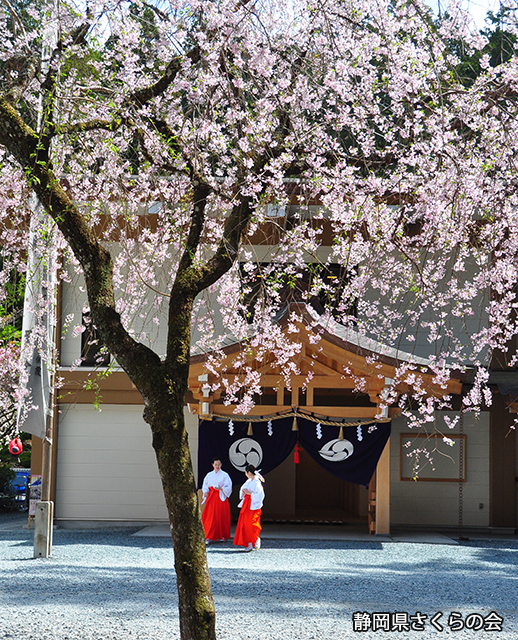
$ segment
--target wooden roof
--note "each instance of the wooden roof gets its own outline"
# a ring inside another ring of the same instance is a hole
[[[421,385],[428,395],[460,394],[462,386],[461,379],[450,379],[446,387],[436,384],[426,360],[385,347],[379,343],[367,339],[329,319],[317,325],[320,338],[315,344],[314,331],[307,328],[315,325],[315,314],[305,306],[298,304],[295,308],[300,319],[296,324],[296,333],[292,321],[289,328],[292,341],[294,335],[301,346],[299,352],[293,359],[297,372],[287,377],[276,361],[272,353],[258,360],[258,349],[251,346],[250,341],[236,342],[225,347],[220,376],[232,384],[235,380],[244,381],[246,367],[260,374],[261,388],[275,390],[276,404],[258,404],[250,411],[251,415],[266,415],[285,410],[303,403],[305,410],[328,416],[339,417],[371,418],[376,415],[384,387],[395,378],[396,367],[403,362],[413,363],[414,371],[422,380]],[[216,375],[208,372],[205,366],[207,354],[200,354],[192,357],[189,378],[189,388],[195,401],[188,404],[192,412],[202,415],[228,415],[235,412],[236,406],[222,404],[223,385],[214,391],[214,386],[220,381]],[[314,397],[320,390],[340,390],[349,395],[348,406],[336,406],[314,405]],[[288,331],[288,308],[279,321],[282,331]],[[361,391],[362,401],[355,406],[350,397],[355,389]],[[398,393],[410,392],[408,385],[401,383],[396,386]],[[291,404],[285,404],[284,388],[291,389]],[[240,367],[233,365],[239,355]],[[370,399],[371,407],[365,401],[366,395]],[[390,409],[391,414],[397,413],[397,409]]]

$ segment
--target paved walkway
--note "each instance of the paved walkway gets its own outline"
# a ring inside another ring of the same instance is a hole
[[[368,535],[365,525],[353,524],[328,524],[288,523],[273,523],[265,522],[263,526],[261,538],[275,540],[316,540],[339,541],[380,542],[403,542],[429,544],[442,544],[455,545],[459,543],[459,530],[437,531],[426,529],[403,527],[393,527],[390,535]],[[488,530],[477,530],[463,529],[462,534],[462,540],[513,540],[518,541],[518,535],[508,530],[496,529],[492,531]],[[0,511],[0,531],[10,531],[28,528],[28,517],[26,512],[16,512]],[[169,525],[165,522],[150,525],[132,526],[139,529],[131,535],[135,537],[147,537],[166,538],[170,537]],[[232,530],[233,537],[235,526]]]
[[[393,527],[391,535],[369,535],[364,525],[335,525],[296,523],[271,523],[265,522],[261,534],[261,539],[284,540],[317,540],[340,541],[383,542],[403,542],[427,544],[444,544],[455,545],[459,543],[459,532],[451,531],[444,533],[430,530],[400,527]],[[462,538],[472,540],[518,540],[518,535],[506,530],[484,531],[472,531],[467,529],[462,531]],[[136,537],[170,537],[169,524],[163,523],[144,527],[132,535]],[[232,526],[232,536],[235,530]]]

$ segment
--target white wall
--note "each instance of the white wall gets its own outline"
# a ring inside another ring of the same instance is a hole
[[[167,521],[167,514],[149,427],[142,419],[143,406],[113,405],[103,405],[101,412],[89,405],[61,405],[56,477],[56,520],[129,521]],[[189,435],[194,437],[192,444],[197,451],[197,421],[195,416],[186,415]]]
[[[68,271],[71,282],[63,282],[61,293],[61,314],[62,320],[60,348],[60,365],[65,368],[70,367],[81,355],[81,334],[74,335],[74,328],[82,324],[82,311],[88,304],[83,276],[76,273],[70,266]],[[165,355],[166,345],[167,297],[160,310],[154,310],[152,302],[155,295],[152,290],[143,287],[143,295],[136,298],[128,295],[126,297],[135,303],[135,309],[130,315],[130,320],[126,323],[125,327],[133,337],[152,349],[161,356]],[[159,317],[160,325],[156,324],[152,318]],[[164,283],[160,289],[167,292],[168,288]],[[122,292],[116,290],[116,298]]]
[[[400,480],[400,433],[413,433],[406,426],[406,421],[403,417],[392,421],[391,450],[391,524],[459,526],[459,482],[404,481]],[[463,485],[463,525],[474,527],[489,527],[489,412],[482,412],[478,421],[470,414],[464,415],[464,433],[466,437],[466,481]],[[445,436],[459,433],[458,426],[451,430],[445,427],[442,417],[446,415],[453,418],[456,414],[448,412],[438,412],[437,419],[438,427]],[[481,503],[483,508],[478,508]]]
[[[385,335],[383,339],[376,335],[368,335],[377,340],[386,341],[387,346],[391,346],[403,352],[400,357],[405,360],[405,353],[424,358],[429,358],[450,351],[457,342],[449,337],[450,331],[456,340],[464,346],[463,354],[466,365],[475,359],[482,360],[487,356],[487,350],[477,354],[476,359],[473,355],[471,346],[471,336],[480,332],[487,324],[487,315],[486,310],[488,292],[477,289],[477,298],[472,302],[473,314],[460,313],[453,300],[431,311],[429,307],[419,315],[418,327],[412,325],[404,309],[414,311],[422,304],[414,299],[414,294],[410,291],[395,304],[391,291],[383,296],[378,290],[368,289],[361,297],[361,301],[371,304],[378,303],[381,309],[387,307],[402,314],[398,320],[390,323],[394,331],[391,342],[388,338],[388,329],[381,329]],[[464,272],[455,272],[455,279],[467,286],[479,271],[472,259],[466,259]],[[446,324],[448,331],[441,329],[437,338],[429,340],[430,332],[429,323],[442,323]],[[453,275],[448,271],[439,282],[447,295],[450,286],[449,282]],[[370,322],[359,309],[359,318],[369,323]],[[442,313],[446,314],[446,320],[441,319]],[[375,321],[380,327],[380,321]]]

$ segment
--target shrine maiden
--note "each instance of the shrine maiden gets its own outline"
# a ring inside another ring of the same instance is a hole
[[[231,519],[230,508],[228,499],[232,492],[232,483],[230,477],[226,472],[222,470],[222,464],[220,459],[216,457],[212,462],[213,470],[205,476],[202,487],[203,497],[202,503],[205,507],[202,514],[202,520],[207,544],[213,541],[221,541],[230,539],[230,527]]]
[[[259,537],[261,529],[260,517],[264,498],[264,490],[262,485],[264,481],[263,477],[258,473],[253,465],[247,465],[245,473],[247,480],[241,488],[240,493],[241,502],[237,505],[241,508],[234,539],[234,545],[245,547],[244,551],[248,552],[260,548],[260,539]]]

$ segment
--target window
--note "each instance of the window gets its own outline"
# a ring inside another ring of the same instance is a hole
[[[308,264],[306,268],[294,273],[287,273],[280,268],[276,269],[272,263],[259,263],[253,274],[246,274],[242,268],[242,279],[248,290],[243,301],[249,312],[249,323],[253,320],[254,308],[266,292],[276,289],[281,299],[286,305],[292,302],[306,302],[312,305],[318,313],[323,313],[327,308],[339,319],[345,315],[357,317],[357,306],[355,300],[347,301],[343,299],[344,286],[348,278],[347,272],[343,266],[336,264],[325,265],[316,263]],[[317,293],[310,294],[315,283],[322,283]]]
[[[102,344],[99,334],[92,322],[89,313],[83,313],[83,323],[85,330],[81,335],[81,357],[82,359],[81,366],[102,367],[107,367],[110,362],[110,355]]]

